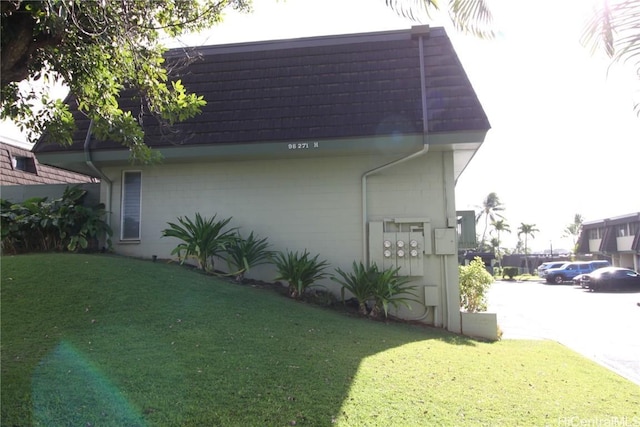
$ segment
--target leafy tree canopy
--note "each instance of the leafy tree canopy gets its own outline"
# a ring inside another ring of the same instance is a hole
[[[202,97],[187,92],[181,81],[170,81],[160,42],[162,36],[175,36],[204,29],[220,21],[223,10],[228,7],[243,10],[249,10],[250,0],[155,0],[45,0],[41,1],[3,0],[1,4],[1,84],[0,117],[15,120],[33,143],[46,130],[46,139],[61,144],[70,144],[75,123],[67,105],[62,101],[48,98],[44,92],[18,86],[21,81],[63,82],[67,86],[79,111],[93,121],[93,131],[99,138],[117,141],[130,149],[132,158],[143,161],[151,160],[152,152],[144,143],[143,116],[152,117],[167,125],[195,116],[206,102]],[[130,88],[140,100],[140,113],[137,117],[119,107],[119,95]]]

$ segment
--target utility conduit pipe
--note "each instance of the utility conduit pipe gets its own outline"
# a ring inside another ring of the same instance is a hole
[[[362,210],[362,228],[363,236],[362,240],[363,244],[363,259],[365,265],[369,265],[367,230],[368,210],[367,206],[368,202],[367,191],[367,178],[371,175],[381,172],[381,171],[406,162],[413,159],[425,155],[429,149],[429,144],[424,144],[421,150],[404,157],[370,170],[364,173],[361,178]]]
[[[107,194],[105,204],[106,218],[106,222],[111,228],[111,210],[112,188],[112,182],[93,162],[91,156],[90,145],[91,135],[93,124],[93,120],[91,120],[87,132],[84,143],[84,147],[85,162],[89,168],[99,176],[101,180],[101,186],[104,181],[106,185]]]
[[[421,27],[416,27],[416,31],[414,36],[418,36],[420,75],[423,136],[423,146],[421,150],[404,157],[365,172],[362,176],[361,181],[362,213],[362,257],[365,265],[369,265],[367,230],[368,213],[367,182],[368,177],[381,171],[424,155],[429,151],[429,144],[427,143],[428,127],[428,120],[426,92],[426,76],[424,56],[424,38],[429,36],[428,25]]]

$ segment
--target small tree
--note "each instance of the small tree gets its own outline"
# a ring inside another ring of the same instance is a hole
[[[468,266],[459,266],[459,273],[460,299],[460,307],[469,312],[473,312],[486,311],[487,307],[487,299],[486,294],[490,286],[494,279],[487,271],[484,263],[480,257],[475,257]]]
[[[578,248],[578,242],[581,232],[584,219],[581,214],[575,214],[573,223],[566,226],[562,237],[571,238],[572,242],[572,252],[576,255]]]
[[[492,245],[495,249],[496,256],[498,260],[499,267],[502,267],[502,252],[500,246],[502,243],[500,238],[502,232],[506,232],[511,233],[510,225],[506,221],[505,219],[501,219],[493,222],[491,224],[496,234],[496,242],[495,246],[492,238]]]
[[[529,250],[528,249],[528,237],[535,238],[535,233],[540,231],[535,224],[528,224],[522,223],[518,228],[518,239],[522,235],[524,235],[524,250],[527,273],[531,273],[529,264],[528,255]]]
[[[483,201],[482,206],[480,206],[481,210],[476,214],[476,223],[477,225],[484,216],[484,229],[480,239],[479,247],[482,248],[487,247],[486,236],[490,222],[493,223],[500,219],[504,218],[501,212],[505,209],[497,194],[495,192],[491,192]]]

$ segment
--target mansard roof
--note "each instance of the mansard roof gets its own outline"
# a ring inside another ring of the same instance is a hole
[[[175,68],[172,78],[181,80],[189,91],[203,96],[207,103],[199,115],[175,126],[169,136],[150,120],[145,121],[145,136],[147,144],[153,147],[310,141],[341,138],[487,131],[491,126],[447,35],[442,28],[417,27],[413,29],[382,32],[175,49],[167,53],[167,64],[194,57],[188,65]],[[35,152],[82,151],[88,127],[88,120],[76,111],[77,129],[72,147],[64,148],[54,144],[37,144]],[[123,148],[113,142],[92,140],[91,150],[117,149]],[[136,101],[123,95],[121,107],[135,109]]]

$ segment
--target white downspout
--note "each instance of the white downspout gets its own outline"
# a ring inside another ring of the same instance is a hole
[[[368,202],[367,193],[367,178],[372,175],[386,169],[408,161],[426,154],[429,149],[429,144],[425,143],[420,151],[412,153],[412,154],[375,168],[368,171],[363,174],[361,179],[362,205],[362,209],[363,255],[364,264],[369,265],[367,233],[367,227],[368,211],[367,206]]]
[[[427,34],[420,34],[418,38],[419,44],[419,51],[421,86],[422,116],[423,130],[423,146],[421,150],[408,155],[404,157],[383,165],[377,167],[366,172],[362,175],[361,182],[362,210],[362,257],[365,265],[369,265],[368,243],[367,234],[368,207],[367,188],[367,178],[371,175],[375,174],[383,170],[408,161],[426,154],[429,150],[428,137],[428,121],[426,91],[426,77],[424,59],[424,37]]]
[[[112,182],[93,162],[91,156],[90,145],[91,133],[93,125],[93,120],[90,120],[89,127],[85,138],[84,147],[85,162],[89,168],[97,174],[100,178],[101,182],[105,182],[107,193],[105,204],[106,218],[106,223],[111,227],[111,210],[112,188]]]

